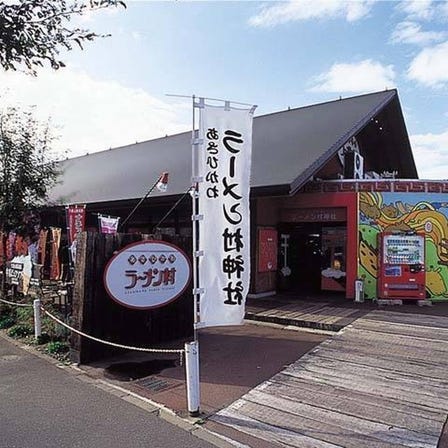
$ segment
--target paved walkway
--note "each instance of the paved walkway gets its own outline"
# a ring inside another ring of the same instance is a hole
[[[187,448],[206,448],[214,446],[204,440],[193,435],[167,422],[169,415],[164,419],[157,417],[158,409],[123,392],[112,394],[102,390],[103,384],[90,381],[86,377],[71,369],[58,368],[56,364],[40,358],[31,352],[18,347],[3,337],[0,337],[0,448],[113,448],[117,447],[136,448]]]
[[[432,307],[418,307],[414,304],[380,308],[371,303],[358,304],[348,301],[316,300],[278,297],[274,299],[257,299],[248,302],[247,317],[259,321],[244,326],[211,328],[200,331],[201,379],[201,405],[206,429],[222,434],[253,448],[295,447],[393,447],[397,446],[436,447],[448,412],[448,304],[436,304]],[[186,416],[185,372],[176,359],[154,359],[155,355],[129,353],[97,364],[82,367],[99,382],[107,381],[173,409],[179,416]],[[303,326],[325,330],[342,330],[323,334],[301,331]],[[111,374],[116,363],[128,369],[118,378]],[[448,426],[437,447],[448,447]],[[182,341],[172,341],[176,348],[182,346]],[[279,324],[267,326],[263,321]]]
[[[358,320],[279,373],[252,390],[213,417],[214,421],[263,440],[272,446],[328,448],[333,447],[437,447],[448,413],[448,318],[441,316],[399,313],[387,310],[372,312]]]
[[[248,324],[241,326],[217,327],[200,330],[199,337],[201,391],[201,409],[203,417],[207,417],[227,406],[259,384],[268,379],[328,338],[329,336],[299,331],[287,331],[282,328],[274,328],[264,325]],[[119,356],[81,367],[93,376],[99,376],[164,405],[183,416],[187,415],[185,379],[185,367],[178,364],[177,358],[171,367],[163,368],[162,357],[173,359],[173,355],[127,353],[129,354]],[[150,361],[158,357],[161,371],[150,374],[144,366],[152,367]],[[172,347],[181,347],[182,343],[176,342]]]

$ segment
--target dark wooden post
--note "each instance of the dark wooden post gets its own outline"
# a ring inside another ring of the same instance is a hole
[[[74,285],[72,303],[72,324],[74,328],[81,329],[83,322],[84,295],[85,285],[86,258],[87,238],[87,232],[83,232],[77,236],[76,258],[74,272]],[[70,360],[76,363],[80,363],[81,342],[82,338],[77,333],[72,332],[70,339]]]

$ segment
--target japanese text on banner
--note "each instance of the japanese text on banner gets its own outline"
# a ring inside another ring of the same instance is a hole
[[[67,207],[68,236],[69,244],[73,243],[76,239],[77,235],[85,230],[85,211],[86,205],[71,205]]]
[[[200,327],[241,324],[244,318],[245,302],[250,280],[249,200],[253,110],[234,109],[221,107],[205,106],[201,111],[201,136],[203,147],[199,162],[199,171],[203,181],[199,187],[199,209],[203,217],[199,229],[199,246],[205,255],[199,260],[199,277],[204,293],[200,300]]]

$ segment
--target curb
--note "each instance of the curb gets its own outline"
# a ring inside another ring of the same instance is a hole
[[[32,346],[10,337],[2,330],[0,330],[0,337],[17,347],[42,359],[58,368],[63,370],[77,379],[100,389],[112,395],[136,406],[197,437],[219,448],[249,448],[248,446],[211,431],[201,426],[204,421],[200,418],[183,418],[176,414],[174,411],[163,405],[133,392],[102,379],[97,379],[90,376],[82,369],[75,364],[65,364],[50,356],[38,350]]]

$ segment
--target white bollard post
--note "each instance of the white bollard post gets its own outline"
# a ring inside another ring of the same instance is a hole
[[[355,282],[355,302],[360,303],[364,302],[364,283],[362,279],[356,279]]]
[[[40,305],[41,303],[39,299],[37,299],[33,301],[34,316],[35,338],[36,339],[41,336],[41,322]]]
[[[197,340],[189,343],[185,343],[185,361],[186,375],[187,397],[188,409],[190,416],[195,417],[199,416],[200,394],[199,367],[199,345]]]

